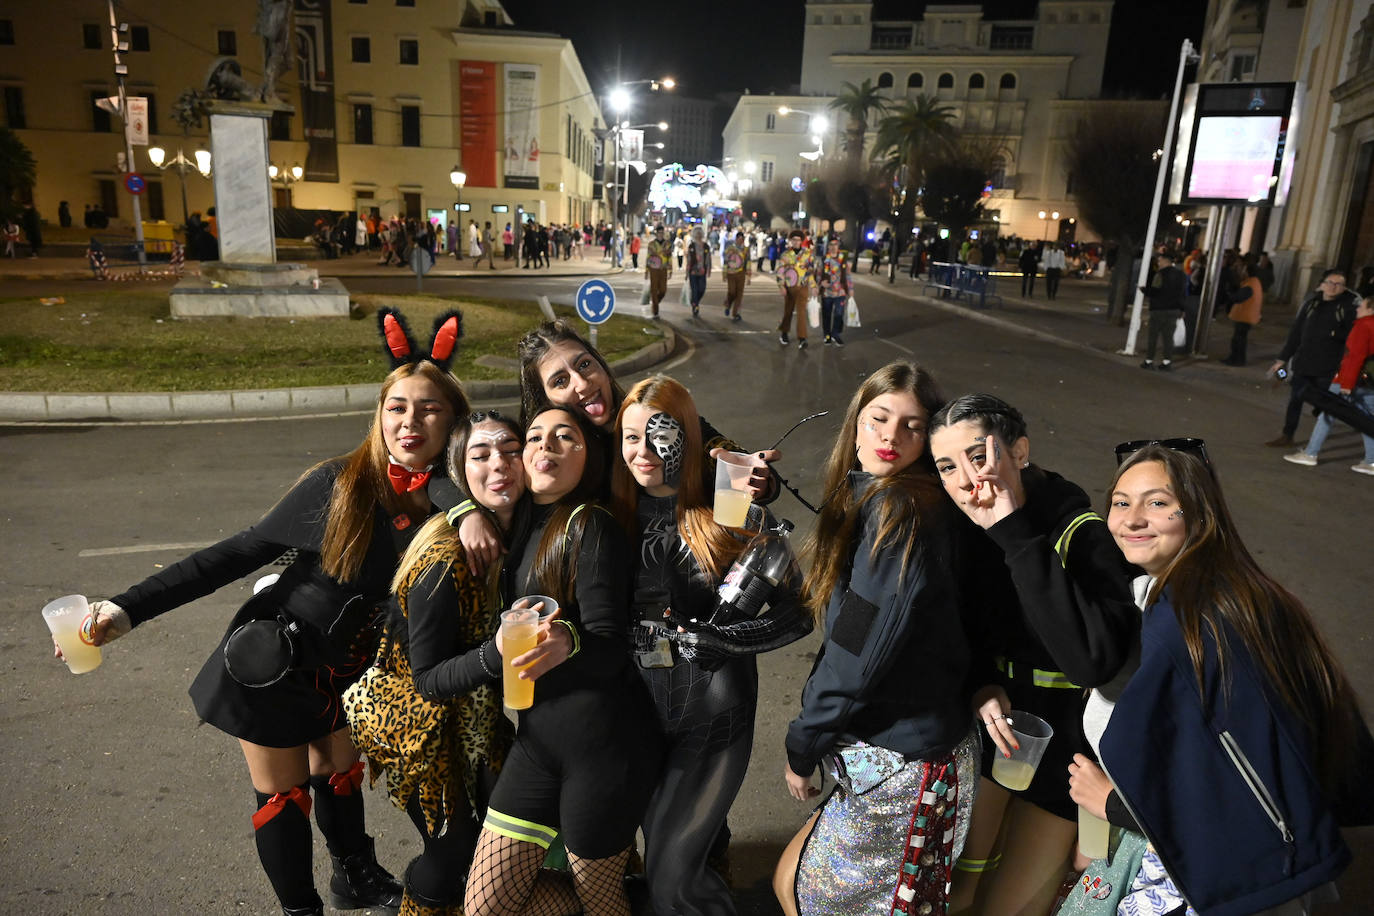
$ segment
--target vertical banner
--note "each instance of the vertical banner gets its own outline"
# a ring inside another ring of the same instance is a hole
[[[496,188],[497,121],[496,116],[496,67],[494,62],[462,60],[460,64],[460,108],[461,164],[467,176],[466,186],[473,187]]]
[[[505,125],[504,183],[507,188],[539,189],[540,144],[538,134],[539,117],[541,113],[537,108],[539,93],[539,66],[535,64],[522,64],[506,63],[504,67],[504,91]]]
[[[600,129],[594,129],[593,152],[594,159],[593,170],[593,198],[599,200],[604,196],[605,152],[606,143],[605,136],[606,132]]]
[[[149,146],[148,102],[146,97],[129,96],[126,98],[128,107],[128,117],[125,126],[129,144],[135,146]]]
[[[644,131],[640,129],[623,129],[619,132],[621,137],[621,153],[619,158],[623,162],[644,160]]]
[[[308,181],[339,182],[333,78],[330,0],[294,0],[294,31],[297,51],[303,133],[308,145],[303,178]]]

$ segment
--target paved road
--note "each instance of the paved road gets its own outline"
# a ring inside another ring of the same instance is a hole
[[[256,519],[310,462],[345,451],[359,440],[365,416],[141,427],[0,428],[6,551],[0,566],[0,644],[6,676],[0,680],[0,766],[9,787],[0,814],[0,899],[7,911],[34,913],[271,913],[270,894],[251,849],[252,797],[235,743],[212,729],[199,729],[184,691],[250,585],[245,581],[149,624],[108,650],[103,668],[77,678],[46,658],[47,639],[36,609],[53,596],[74,590],[101,597]],[[771,327],[777,320],[776,294],[766,278],[749,289],[742,324],[730,325],[714,303],[695,321],[676,303],[664,312],[687,339],[669,371],[692,389],[704,414],[718,427],[749,445],[766,445],[804,414],[828,408],[839,415],[860,379],[892,358],[914,357],[934,368],[948,392],[987,389],[1023,407],[1031,427],[1033,458],[1100,495],[1111,474],[1113,443],[1144,436],[1205,436],[1250,547],[1265,566],[1309,603],[1367,705],[1374,708],[1374,659],[1366,616],[1374,580],[1367,558],[1374,485],[1345,469],[1360,455],[1354,435],[1333,435],[1320,468],[1295,468],[1254,443],[1272,434],[1284,394],[1234,396],[1188,379],[1142,373],[1131,364],[1080,349],[1059,347],[919,305],[863,278],[864,328],[849,332],[845,350],[781,348]],[[780,741],[816,647],[814,639],[763,659],[756,747],[750,775],[732,817],[736,881],[744,914],[775,914],[765,881],[777,852],[807,813],[782,790]],[[817,420],[789,439],[780,469],[814,497],[816,471],[834,434],[833,423]],[[382,860],[397,870],[417,851],[412,827],[376,793],[368,801]],[[1351,832],[1358,858],[1344,885],[1349,903],[1332,912],[1368,912],[1374,893],[1374,830]],[[512,281],[436,281],[425,288],[510,296]],[[520,288],[569,300],[577,282],[532,278]],[[809,514],[786,495],[778,508],[806,530]],[[408,288],[403,279],[349,281],[353,288]],[[613,281],[626,298],[637,294],[639,279],[629,274]],[[326,880],[323,846],[317,844],[320,881]],[[707,302],[718,303],[721,288],[713,283]]]

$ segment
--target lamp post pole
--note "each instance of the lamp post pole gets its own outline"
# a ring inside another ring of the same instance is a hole
[[[450,179],[456,190],[456,201],[454,209],[457,230],[455,237],[454,253],[457,261],[462,261],[462,248],[464,243],[465,229],[462,223],[462,207],[461,194],[467,178],[466,174],[455,165],[450,174]]]
[[[117,79],[119,107],[119,114],[123,122],[124,133],[125,159],[129,172],[136,168],[128,127],[129,119],[128,102],[125,83],[128,70],[127,64],[123,63],[120,56],[122,50],[128,51],[127,37],[129,24],[117,22],[114,0],[107,0],[109,19],[114,57],[114,69]],[[136,246],[140,274],[146,269],[147,260],[142,221],[140,198],[139,194],[131,194]]]

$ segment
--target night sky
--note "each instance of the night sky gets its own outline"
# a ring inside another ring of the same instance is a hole
[[[749,0],[699,0],[691,4],[643,3],[627,8],[623,0],[583,0],[574,4],[543,0],[503,0],[518,29],[559,33],[573,40],[593,89],[602,90],[615,83],[618,55],[621,80],[673,76],[681,83],[678,91],[693,98],[710,98],[721,92],[787,92],[799,81],[805,8],[802,0],[766,3]],[[1182,38],[1199,42],[1207,0],[1116,0],[1104,82],[1104,95],[1132,97],[1160,97],[1170,93]],[[1033,16],[1035,0],[990,0],[983,4],[987,18]],[[878,14],[895,18],[914,18],[926,4],[909,0],[878,0]]]

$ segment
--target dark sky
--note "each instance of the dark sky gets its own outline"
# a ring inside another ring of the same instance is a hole
[[[583,0],[574,4],[552,0],[504,0],[504,5],[520,29],[555,32],[572,39],[594,90],[614,84],[618,61],[621,79],[630,80],[672,75],[679,80],[681,94],[707,99],[721,92],[787,90],[799,81],[805,8],[803,0],[777,0],[767,3],[750,0],[700,0],[691,4],[645,3],[626,5],[623,0]],[[1181,40],[1186,37],[1199,41],[1207,0],[1116,0],[1103,91],[1112,95],[1159,97],[1171,91]],[[987,17],[1033,16],[1035,0],[988,0],[984,5]],[[914,17],[926,4],[909,0],[879,0],[879,15]]]

